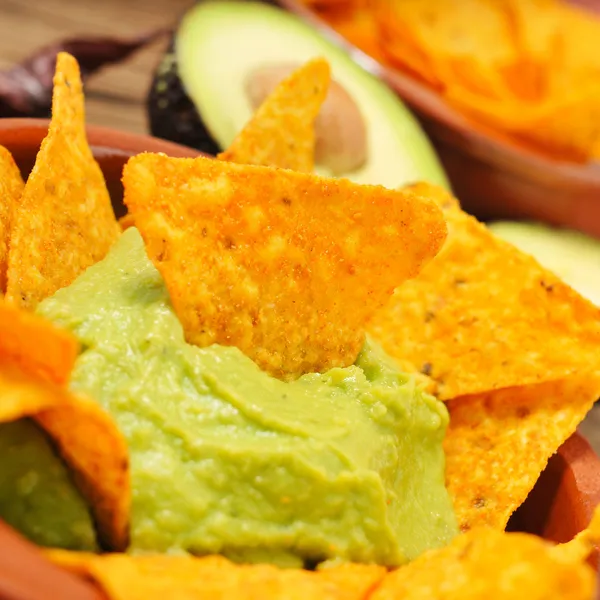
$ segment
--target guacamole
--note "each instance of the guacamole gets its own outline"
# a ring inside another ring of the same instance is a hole
[[[97,549],[96,536],[91,516],[87,506],[71,480],[68,470],[54,451],[44,432],[30,419],[22,419],[14,422],[0,424],[0,517],[31,540],[41,545],[93,551]]]
[[[140,234],[133,228],[126,231],[105,260],[87,270],[74,283],[40,305],[39,313],[75,333],[83,347],[72,377],[72,388],[90,395],[112,414],[127,439],[131,456],[132,493],[131,552],[163,552],[220,553],[232,559],[247,562],[265,561],[291,566],[331,559],[398,565],[429,548],[446,544],[457,533],[453,511],[444,483],[444,458],[442,443],[449,417],[443,404],[419,390],[412,379],[399,373],[378,349],[367,343],[354,366],[306,375],[289,384],[268,376],[235,347],[210,346],[204,349],[187,344],[160,274],[147,258]]]

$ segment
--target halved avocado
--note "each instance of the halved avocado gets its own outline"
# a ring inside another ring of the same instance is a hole
[[[490,230],[499,237],[511,243],[524,252],[533,256],[542,265],[553,272],[575,290],[595,304],[600,306],[600,240],[588,236],[578,231],[557,228],[539,223],[523,222],[499,221],[488,225]]]
[[[317,56],[325,57],[331,65],[333,78],[353,99],[366,124],[367,142],[367,160],[362,166],[351,172],[338,174],[360,183],[381,184],[391,188],[420,179],[448,187],[448,181],[433,149],[416,120],[395,94],[382,82],[364,70],[345,52],[295,16],[279,8],[261,2],[237,0],[203,0],[184,15],[170,48],[158,68],[148,101],[151,130],[154,135],[191,146],[212,154],[226,148],[251,117],[253,108],[246,92],[247,77],[259,67],[284,63],[300,64]],[[333,175],[325,166],[317,165],[317,173]]]

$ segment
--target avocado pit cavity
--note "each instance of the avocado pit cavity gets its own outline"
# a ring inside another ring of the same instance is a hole
[[[345,89],[337,81],[332,80],[325,101],[315,122],[316,143],[315,148],[315,163],[328,169],[336,176],[354,171],[364,165],[367,159],[367,143],[365,122],[355,102]],[[273,90],[279,82],[301,65],[289,63],[262,65],[251,72],[245,81],[245,90],[253,109],[256,110]]]

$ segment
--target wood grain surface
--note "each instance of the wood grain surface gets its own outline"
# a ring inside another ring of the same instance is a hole
[[[193,4],[193,0],[0,0],[0,69],[10,67],[41,47],[68,37],[94,35],[134,36],[147,31],[174,25],[182,13]],[[147,132],[147,127],[144,102],[154,69],[167,42],[165,38],[141,50],[125,63],[108,67],[93,77],[86,87],[87,120],[91,124],[102,125],[139,133]]]

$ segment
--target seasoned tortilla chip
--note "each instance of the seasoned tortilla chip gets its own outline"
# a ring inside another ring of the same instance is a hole
[[[0,297],[5,293],[7,275],[9,239],[12,216],[21,197],[23,191],[24,185],[20,172],[10,152],[5,148],[0,145]]]
[[[103,175],[87,143],[84,120],[84,101],[79,70],[76,60],[68,54],[60,53],[57,58],[53,97],[52,118],[47,136],[44,140],[14,216],[11,232],[8,271],[7,298],[15,304],[32,309],[43,299],[69,284],[87,267],[102,259],[121,231],[115,218]]]
[[[164,278],[176,312],[190,342],[203,347],[212,344],[235,345],[271,374],[285,378],[353,363],[363,343],[365,326],[375,310],[385,303],[396,286],[414,275],[436,254],[446,236],[443,215],[432,202],[415,194],[278,169],[234,164],[203,158],[174,160],[163,155],[145,154],[131,158],[124,169],[125,200],[145,241],[148,255]]]
[[[186,556],[131,556],[115,554],[101,556],[57,550],[44,552],[53,562],[79,575],[88,576],[97,582],[111,600],[149,600],[171,598],[226,600],[273,600],[277,599],[294,600],[362,600],[385,575],[385,569],[374,565],[349,564],[314,572],[295,569],[279,569],[270,565],[235,565],[219,555],[201,558]]]
[[[483,225],[462,211],[442,189],[422,184],[411,191],[436,200],[443,209],[448,225],[448,238],[438,256],[413,280],[405,283],[397,289],[391,301],[376,316],[369,331],[391,356],[400,361],[411,361],[415,371],[423,372],[437,382],[437,396],[442,400],[509,387],[521,386],[557,380],[590,368],[597,363],[600,344],[600,310],[582,297],[529,256],[496,237]]]
[[[592,372],[587,371],[557,381],[495,391],[457,398],[447,403],[450,413],[450,424],[445,441],[447,487],[453,499],[459,527],[464,531],[479,525],[487,525],[503,530],[512,512],[524,501],[550,458],[576,429],[600,394],[600,371]]]
[[[99,535],[109,548],[123,549],[127,546],[130,497],[128,452],[125,440],[108,414],[96,402],[70,392],[66,388],[79,348],[77,341],[71,334],[55,327],[40,317],[9,306],[0,300],[0,422],[12,421],[24,417],[34,417],[51,436],[64,459],[74,471],[78,487],[90,503],[99,528]]]
[[[118,223],[121,228],[122,231],[124,231],[131,227],[133,227],[135,224],[133,217],[130,213],[128,213],[119,219]]]
[[[330,67],[325,59],[314,59],[292,73],[288,78],[284,79],[266,99],[228,149],[217,156],[222,160],[237,163],[278,167],[305,172],[312,172],[314,165],[315,143],[314,122],[325,99],[330,81]]]
[[[64,386],[68,381],[79,350],[79,345],[75,337],[68,331],[59,329],[46,320],[8,305],[0,299],[0,363],[11,362],[18,365],[23,371],[31,373],[44,379]]]
[[[126,443],[112,419],[98,404],[81,396],[72,394],[67,389],[23,371],[12,363],[1,361],[0,366],[0,422],[8,422],[24,417],[34,417],[53,439],[61,455],[74,471],[76,481],[81,492],[89,501],[99,529],[99,537],[108,547],[123,550],[127,547],[130,498],[128,471],[128,453]]]
[[[407,566],[389,574],[371,596],[369,600],[477,600],[486,599],[519,600],[526,598],[533,600],[592,600],[596,574],[583,557],[557,552],[558,548],[535,536],[519,533],[506,533],[487,528],[479,528],[459,536],[447,547],[427,552]]]

